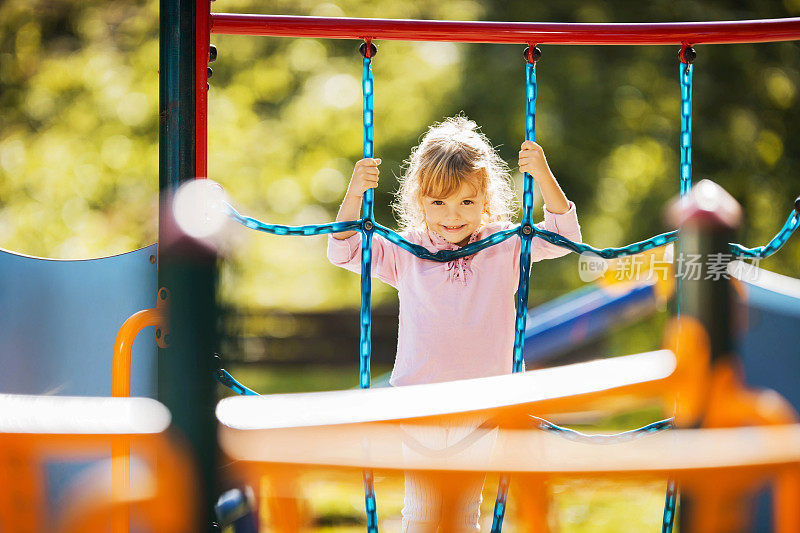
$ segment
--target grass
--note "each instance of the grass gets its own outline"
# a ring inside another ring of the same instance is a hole
[[[550,521],[554,531],[565,533],[634,533],[660,531],[666,485],[666,481],[639,482],[606,480],[573,480],[557,480],[551,484]],[[312,523],[309,530],[320,533],[350,533],[363,532],[365,528],[364,500],[362,479],[358,473],[327,471],[304,475],[301,483]],[[391,532],[400,531],[400,513],[403,497],[403,481],[401,476],[376,476],[375,484],[378,507],[379,530]],[[498,476],[489,476],[484,487],[481,521],[481,531],[490,531],[498,481]],[[513,533],[519,530],[514,523],[515,517],[514,511],[520,503],[515,498],[514,485],[512,481],[509,500],[509,511],[504,522],[503,531]],[[263,531],[269,531],[269,516],[261,515],[266,518]]]

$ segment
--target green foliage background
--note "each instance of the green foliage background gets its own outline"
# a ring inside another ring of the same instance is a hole
[[[0,10],[0,247],[28,254],[58,258],[80,258],[120,253],[154,242],[157,230],[158,4],[155,0],[83,1],[5,1]],[[219,51],[209,94],[209,176],[223,184],[240,211],[270,222],[302,224],[332,221],[361,150],[360,63],[356,42],[213,35]],[[566,194],[577,203],[585,241],[598,246],[619,246],[667,230],[662,214],[667,201],[678,193],[678,47],[545,46],[539,67],[538,138]],[[800,81],[800,43],[699,46],[695,69],[693,162],[695,181],[707,177],[718,181],[742,203],[747,219],[739,242],[752,246],[766,243],[782,225],[800,188],[798,88]],[[389,204],[403,160],[430,123],[462,111],[477,121],[512,165],[524,132],[524,46],[381,41],[375,62],[376,154],[384,159],[381,185],[376,198],[376,215],[385,224],[394,225]],[[220,0],[212,4],[213,11],[336,16],[438,19],[585,22],[664,22],[786,17],[800,15],[800,0],[716,2],[658,0],[647,3],[590,0],[535,3],[520,1],[273,1]],[[357,276],[331,266],[325,259],[325,237],[295,238],[269,236],[237,229],[223,272],[224,299],[238,306],[292,309],[355,306],[359,297]],[[535,265],[530,303],[536,304],[580,286],[575,255]],[[798,238],[761,266],[800,278]],[[396,299],[393,289],[376,282],[374,302],[380,304]]]

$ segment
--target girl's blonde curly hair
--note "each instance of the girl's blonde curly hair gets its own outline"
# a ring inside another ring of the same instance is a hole
[[[485,136],[479,130],[476,123],[461,115],[431,125],[419,145],[413,149],[405,165],[405,172],[399,179],[399,187],[392,205],[401,231],[426,229],[422,201],[422,197],[445,198],[457,192],[465,181],[473,186],[476,193],[483,192],[486,199],[484,223],[509,220],[519,207],[507,164],[500,157]]]

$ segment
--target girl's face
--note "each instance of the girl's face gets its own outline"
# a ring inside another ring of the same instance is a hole
[[[467,244],[472,233],[480,227],[486,204],[484,192],[476,192],[475,188],[468,183],[462,183],[460,189],[452,195],[446,198],[422,197],[422,205],[426,223],[429,229],[435,232],[451,243],[462,246]]]

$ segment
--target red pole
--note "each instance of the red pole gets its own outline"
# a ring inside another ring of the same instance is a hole
[[[711,22],[606,24],[499,22],[477,22],[352,18],[335,18],[292,16],[214,13],[211,17],[211,33],[316,38],[394,40],[499,43],[521,43],[593,45],[680,45],[686,42],[698,44],[749,43],[800,40],[800,18]]]
[[[197,0],[196,15],[196,52],[195,56],[196,76],[196,148],[196,178],[201,179],[207,177],[207,113],[208,91],[207,86],[208,80],[207,73],[209,54],[210,30],[211,23],[210,8],[210,0]]]

